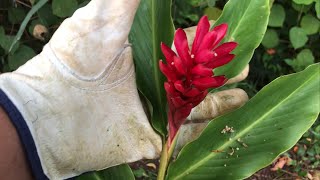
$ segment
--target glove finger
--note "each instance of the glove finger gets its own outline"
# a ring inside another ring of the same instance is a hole
[[[188,117],[187,119],[189,120],[196,121],[201,121],[210,120],[225,113],[233,110],[240,107],[247,102],[249,98],[247,94],[244,90],[237,88],[234,89],[231,89],[211,94],[208,94],[206,98],[199,105],[192,109],[191,113]]]
[[[177,156],[181,149],[188,143],[198,138],[200,134],[206,126],[207,126],[208,122],[205,122],[201,123],[195,123],[185,124],[181,126],[179,132],[175,148],[173,154],[173,156]]]
[[[133,21],[135,13],[139,4],[140,0],[132,0],[128,1],[124,0],[92,0],[88,5],[77,10],[71,18],[65,20],[53,36],[49,43],[51,48],[58,59],[59,59],[73,71],[73,73],[81,77],[95,77],[103,73],[108,66],[113,62],[112,60],[120,53],[121,53],[126,43]]]

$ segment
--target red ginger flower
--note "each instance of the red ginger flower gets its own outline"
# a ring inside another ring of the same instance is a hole
[[[169,145],[170,145],[178,130],[190,113],[192,108],[198,105],[205,97],[208,93],[208,88],[216,88],[224,85],[227,80],[225,76],[214,76],[213,69],[229,63],[234,57],[234,55],[229,53],[236,48],[237,43],[233,42],[229,42],[218,45],[224,37],[227,31],[228,25],[224,24],[217,26],[211,31],[209,31],[210,25],[207,16],[203,16],[199,22],[191,51],[189,49],[187,38],[186,34],[183,29],[178,29],[175,34],[174,38],[174,42],[178,55],[162,42],[161,48],[167,63],[165,65],[161,59],[159,65],[161,72],[168,78],[164,85],[167,95],[167,99],[169,107],[168,113],[169,131]]]

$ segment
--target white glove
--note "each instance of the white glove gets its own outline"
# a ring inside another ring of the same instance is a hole
[[[127,43],[128,34],[133,21],[134,16],[140,0],[92,0],[87,6],[76,11],[72,17],[64,21],[40,54],[14,72],[0,75],[0,104],[6,111],[16,128],[23,144],[34,175],[36,179],[66,179],[89,171],[98,170],[123,163],[136,161],[145,158],[151,159],[157,157],[161,150],[161,139],[153,130],[143,110],[136,88],[133,62],[130,47]]]

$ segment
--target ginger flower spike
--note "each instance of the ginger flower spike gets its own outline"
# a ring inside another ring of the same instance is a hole
[[[192,108],[198,105],[206,97],[209,88],[216,88],[224,85],[227,80],[226,76],[215,76],[212,70],[230,62],[234,57],[234,55],[229,53],[236,48],[237,44],[236,42],[229,42],[221,44],[220,43],[225,36],[228,28],[228,24],[222,24],[213,28],[210,32],[210,25],[207,16],[203,16],[198,24],[194,41],[190,50],[189,48],[186,34],[183,29],[178,29],[175,34],[174,39],[174,44],[176,48],[177,54],[162,42],[161,48],[166,60],[166,65],[161,59],[159,62],[160,71],[168,78],[164,85],[169,108],[168,112],[169,134],[169,147],[177,132],[190,113]]]

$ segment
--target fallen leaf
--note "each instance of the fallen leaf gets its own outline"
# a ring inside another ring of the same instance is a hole
[[[156,165],[153,163],[149,163],[145,165],[149,167],[155,169],[156,169]]]
[[[273,168],[269,169],[272,171],[277,171],[278,169],[282,169],[285,165],[289,164],[290,160],[290,158],[286,156],[279,158]]]
[[[312,173],[313,177],[313,180],[320,180],[320,171],[317,170]]]
[[[267,50],[267,54],[272,55],[276,54],[276,50],[272,48],[268,49]]]
[[[33,32],[33,36],[37,39],[42,40],[40,41],[45,41],[45,37],[48,33],[48,29],[44,26],[40,24],[37,24],[34,28]]]

